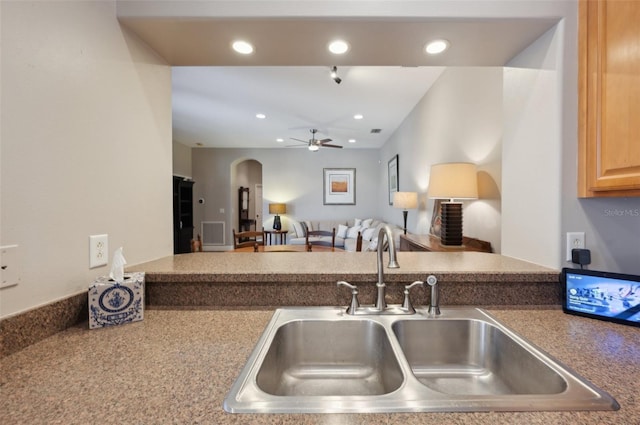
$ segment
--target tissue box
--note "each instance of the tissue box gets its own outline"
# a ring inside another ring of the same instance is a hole
[[[107,276],[96,279],[89,288],[88,293],[89,319],[89,325],[90,329],[98,328],[143,320],[144,310],[144,272],[137,272],[133,273],[124,273],[125,281],[121,285],[111,280]]]

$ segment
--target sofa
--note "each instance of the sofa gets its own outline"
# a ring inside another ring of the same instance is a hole
[[[362,251],[375,251],[377,248],[379,229],[386,224],[391,228],[396,248],[399,249],[400,237],[404,230],[395,225],[387,223],[374,219],[356,219],[346,220],[305,220],[299,221],[293,220],[289,220],[288,238],[286,243],[294,245],[304,245],[306,242],[306,233],[307,229],[314,231],[318,230],[331,231],[335,228],[336,232],[335,241],[335,247],[343,249],[346,251],[356,251],[356,243],[359,232],[362,236]],[[319,240],[331,243],[331,237],[327,236],[311,237],[311,239]]]

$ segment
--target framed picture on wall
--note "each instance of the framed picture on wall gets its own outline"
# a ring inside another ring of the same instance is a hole
[[[323,195],[323,201],[324,205],[356,205],[356,168],[326,168],[322,170],[324,174]]]
[[[392,159],[388,161],[388,179],[389,201],[389,205],[393,205],[393,196],[394,192],[399,192],[399,180],[398,182],[399,167],[398,163],[399,159],[398,155],[395,155]]]

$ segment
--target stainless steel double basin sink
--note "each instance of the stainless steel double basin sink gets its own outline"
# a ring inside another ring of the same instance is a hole
[[[329,307],[279,308],[262,335],[247,363],[224,401],[224,410],[233,413],[302,413],[484,411],[617,410],[619,406],[615,400],[501,324],[481,309],[442,309],[442,315],[430,318],[425,310],[419,308],[414,315],[372,315],[352,316],[345,314],[344,309]]]

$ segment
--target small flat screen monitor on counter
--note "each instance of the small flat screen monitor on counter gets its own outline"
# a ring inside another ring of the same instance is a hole
[[[640,276],[590,270],[563,268],[560,279],[562,284],[563,302],[563,311],[566,313],[640,327]]]

